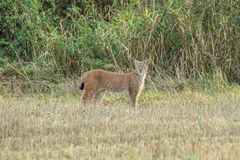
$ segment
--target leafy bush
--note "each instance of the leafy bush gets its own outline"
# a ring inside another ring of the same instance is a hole
[[[223,0],[219,1],[213,0],[189,1],[181,0],[179,1],[169,0],[161,2],[153,1],[147,5],[140,4],[136,1],[104,1],[92,0],[77,2],[64,0],[60,1],[50,0],[19,1],[15,0],[7,0],[0,3],[0,67],[4,68],[7,64],[16,63],[29,65],[19,65],[23,67],[31,65],[36,67],[29,67],[33,73],[31,78],[40,78],[50,74],[61,74],[69,76],[82,74],[82,72],[92,68],[104,68],[105,65],[111,64],[124,69],[130,67],[132,58],[142,59],[147,58],[151,60],[150,71],[153,76],[157,71],[162,69],[171,74],[196,79],[205,75],[213,75],[220,70],[231,81],[240,82],[240,5],[239,1],[231,1]]]

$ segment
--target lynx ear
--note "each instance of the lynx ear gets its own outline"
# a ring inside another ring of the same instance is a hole
[[[145,62],[143,63],[148,64],[148,60],[147,59],[143,61]]]
[[[139,62],[135,59],[133,59],[134,64],[137,64]]]

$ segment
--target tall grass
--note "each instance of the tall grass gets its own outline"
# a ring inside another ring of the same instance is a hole
[[[27,79],[45,79],[55,75],[63,75],[68,76],[79,75],[84,71],[93,68],[105,68],[111,64],[117,70],[127,70],[130,66],[132,58],[142,59],[146,58],[150,59],[150,75],[156,76],[157,71],[163,71],[180,77],[197,78],[204,76],[211,76],[220,73],[226,77],[230,81],[240,82],[240,2],[231,0],[212,0],[190,1],[183,0],[150,1],[147,4],[136,1],[99,1],[97,0],[76,2],[68,1],[58,1],[53,0],[45,1],[40,0],[28,1],[7,0],[0,3],[0,10],[1,16],[0,27],[0,67],[4,69],[1,72],[2,76],[13,75]]]

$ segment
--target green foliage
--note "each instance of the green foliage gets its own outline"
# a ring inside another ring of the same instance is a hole
[[[0,3],[0,67],[4,69],[11,64],[16,64],[22,67],[16,67],[16,74],[23,73],[26,77],[40,79],[49,75],[58,74],[69,76],[82,74],[82,72],[92,68],[102,68],[109,64],[113,64],[124,69],[130,67],[130,63],[132,58],[142,59],[147,58],[151,60],[150,70],[153,74],[162,69],[171,74],[196,79],[205,75],[213,75],[220,70],[223,75],[226,75],[226,79],[231,81],[240,82],[240,3],[239,1],[215,0],[188,1],[182,0],[179,1],[169,0],[162,2],[158,2],[148,5],[141,5],[136,1],[119,1],[115,0],[107,1],[100,1],[96,0],[76,2],[63,0],[58,2],[54,0],[39,0],[29,1],[5,0]]]

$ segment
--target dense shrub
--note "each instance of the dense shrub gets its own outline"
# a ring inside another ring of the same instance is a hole
[[[62,1],[48,0],[21,1],[15,0],[6,0],[0,3],[0,67],[4,69],[10,66],[15,69],[17,74],[21,73],[30,78],[42,78],[49,74],[78,75],[82,72],[91,68],[104,68],[106,65],[111,64],[124,70],[130,66],[132,58],[142,59],[146,58],[150,59],[151,74],[155,73],[159,70],[164,70],[170,74],[184,77],[197,78],[204,75],[212,75],[220,71],[231,81],[240,82],[240,1],[214,0],[187,1],[185,0],[176,1],[172,0],[162,1],[149,1],[148,5],[140,4],[136,1],[100,1],[96,0],[76,1],[60,0]]]

